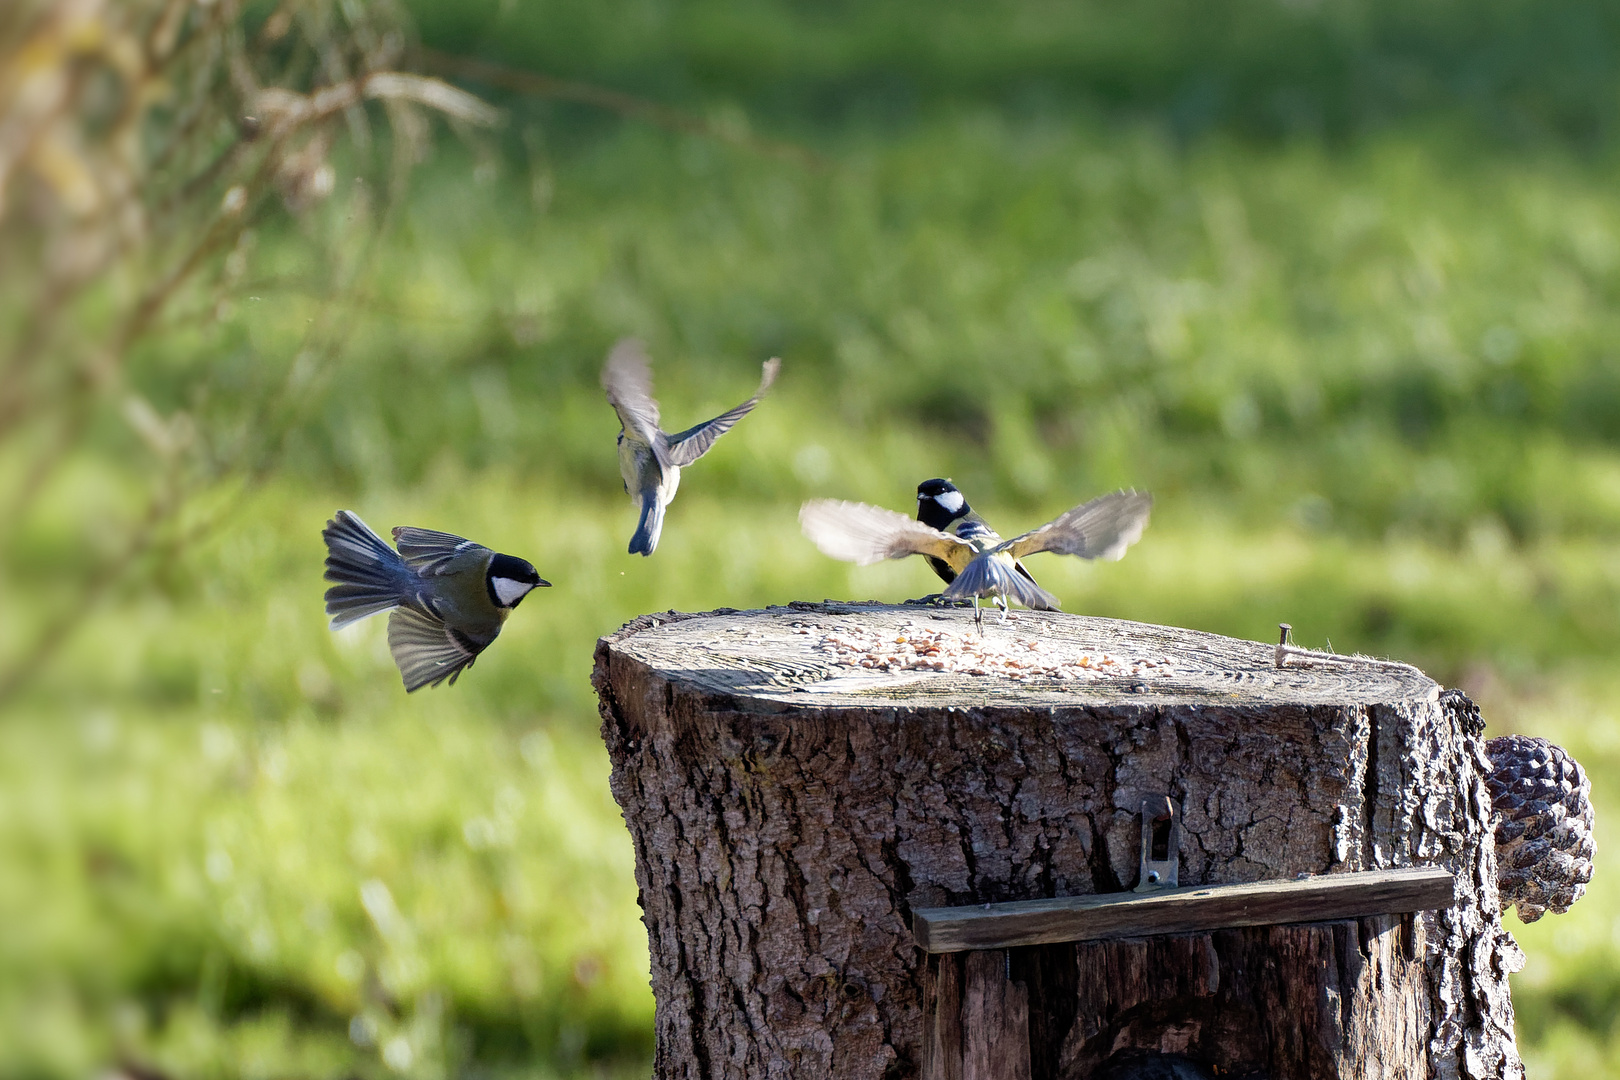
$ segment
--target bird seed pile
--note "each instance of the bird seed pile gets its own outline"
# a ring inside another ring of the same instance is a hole
[[[794,623],[793,632],[804,636],[821,635],[813,647],[851,665],[879,672],[931,671],[1019,679],[1044,679],[1090,681],[1130,677],[1170,676],[1170,664],[1143,658],[1116,657],[1104,652],[1075,654],[1038,637],[1010,636],[995,631],[982,635],[975,631],[964,633],[913,625],[881,631],[847,626],[824,627]]]

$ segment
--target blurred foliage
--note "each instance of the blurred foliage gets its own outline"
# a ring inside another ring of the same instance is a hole
[[[1098,0],[892,0],[880,3],[761,0],[740,6],[720,0],[638,0],[605,6],[584,0],[514,3],[508,0],[405,0],[428,39],[444,50],[471,52],[556,74],[590,78],[669,101],[726,108],[802,132],[837,131],[852,124],[888,127],[961,107],[1001,109],[1011,115],[1070,114],[1078,107],[1126,119],[1147,119],[1181,143],[1218,131],[1271,140],[1305,137],[1341,141],[1416,117],[1442,116],[1461,136],[1515,144],[1552,141],[1590,149],[1607,147],[1620,116],[1615,48],[1620,12],[1602,0],[1339,0],[1142,0],[1127,5]]]
[[[64,106],[54,122],[92,177],[135,176],[80,218],[36,151],[9,157],[0,262],[46,270],[0,277],[0,365],[47,326],[28,378],[0,383],[39,402],[1,432],[0,651],[17,680],[0,720],[0,922],[36,929],[0,938],[0,1073],[66,1078],[116,1064],[183,1077],[645,1074],[652,1009],[628,843],[608,793],[588,675],[593,639],[642,611],[928,592],[926,567],[837,565],[798,537],[793,511],[810,494],[908,506],[919,478],[951,474],[992,521],[1020,529],[1110,486],[1133,484],[1159,496],[1153,528],[1125,561],[1101,568],[1052,558],[1038,572],[1070,609],[1267,639],[1285,618],[1303,643],[1400,656],[1477,695],[1492,726],[1544,733],[1566,744],[1594,775],[1602,853],[1620,762],[1613,655],[1620,644],[1620,199],[1615,193],[1616,16],[1598,3],[1106,4],[526,4],[409,0],[425,52],[383,5],[95,4],[0,13],[0,118],[16,111],[23,42],[51,41],[76,71],[143,69],[167,12],[199,48],[111,112]],[[446,528],[532,559],[550,581],[455,689],[403,696],[377,619],[333,636],[320,613],[320,522],[342,504],[374,524]],[[1620,1075],[1620,902],[1599,874],[1574,912],[1516,930],[1532,958],[1514,988],[1533,1076]],[[654,560],[624,555],[633,515],[621,491],[596,373],[609,343],[630,332],[649,341],[666,419],[683,426],[740,400],[769,354],[786,359],[778,389],[685,479]],[[485,113],[438,82],[363,81],[431,65],[504,110],[493,133],[430,137],[408,102],[448,107],[459,130]],[[335,86],[413,89],[320,115],[299,113]],[[589,82],[590,92],[443,63],[447,54]],[[91,48],[61,19],[84,10],[135,44]],[[56,287],[52,251],[109,252]],[[263,117],[310,115],[276,158]]]
[[[342,339],[329,305],[309,319],[299,347],[266,355],[244,339],[231,313],[266,268],[255,257],[256,225],[290,214],[304,219],[303,242],[280,247],[291,260],[276,269],[331,298],[344,293],[363,263],[379,208],[361,172],[336,200],[332,152],[339,139],[359,150],[375,142],[370,102],[388,122],[394,165],[386,180],[397,191],[429,138],[424,108],[467,123],[490,123],[495,113],[476,98],[434,79],[393,71],[406,45],[398,12],[386,3],[347,8],[328,0],[245,5],[237,0],[147,0],[122,4],[75,0],[10,6],[0,22],[0,260],[32,272],[8,274],[0,299],[0,443],[24,462],[0,489],[0,513],[9,523],[28,522],[60,493],[61,473],[83,446],[146,459],[142,483],[90,508],[52,538],[62,614],[0,648],[0,699],[14,691],[91,605],[151,548],[180,543],[198,524],[187,516],[187,500],[226,478],[239,481],[273,465],[279,436],[296,418],[306,390]]]

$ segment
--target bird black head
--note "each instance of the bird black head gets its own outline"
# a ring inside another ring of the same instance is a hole
[[[515,608],[534,587],[549,587],[550,583],[541,578],[532,564],[523,559],[503,554],[495,554],[490,561],[486,577],[486,582],[490,597],[497,607],[508,609]]]
[[[970,510],[965,498],[949,479],[930,479],[919,484],[917,490],[918,507],[917,520],[936,529],[947,530],[953,522],[967,515]]]

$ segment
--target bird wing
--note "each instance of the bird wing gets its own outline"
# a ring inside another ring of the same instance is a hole
[[[472,665],[476,658],[493,639],[483,641],[449,626],[440,619],[411,607],[398,607],[389,617],[388,640],[391,653],[402,675],[407,693],[425,686],[435,686],[447,679],[453,686],[461,671]]]
[[[762,380],[754,395],[738,406],[712,419],[680,433],[668,436],[669,456],[674,465],[681,467],[689,466],[709,450],[715,441],[755,407],[776,379],[780,366],[780,359],[772,358],[762,365]]]
[[[802,505],[799,517],[803,531],[823,553],[831,557],[864,565],[915,554],[931,555],[953,566],[964,565],[975,553],[972,547],[955,537],[918,522],[902,513],[861,503],[832,500],[811,500]]]
[[[601,382],[609,402],[614,407],[626,435],[652,448],[663,467],[668,465],[668,439],[661,430],[659,407],[653,397],[649,358],[642,343],[635,338],[625,338],[616,343],[608,355],[601,376]]]
[[[1006,542],[998,549],[1017,559],[1038,552],[1051,552],[1112,561],[1122,558],[1126,550],[1140,538],[1147,525],[1152,505],[1152,495],[1131,491],[1120,491],[1099,497],[1068,511],[1051,522]]]
[[[480,556],[491,551],[477,543],[452,534],[413,527],[397,527],[392,530],[395,546],[408,567],[418,575],[427,576],[449,573],[465,563],[465,556]]]

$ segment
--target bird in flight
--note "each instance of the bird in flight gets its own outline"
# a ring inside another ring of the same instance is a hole
[[[781,364],[776,357],[764,362],[762,380],[754,395],[738,406],[710,420],[674,435],[662,431],[658,405],[652,396],[650,364],[643,345],[635,339],[623,339],[610,352],[601,375],[602,386],[621,423],[618,444],[619,465],[626,491],[639,508],[639,522],[628,548],[630,553],[650,556],[657,547],[665,512],[678,487],[681,469],[694,463],[726,432],[753,409],[774,382]]]
[[[497,637],[507,617],[533,588],[550,586],[529,562],[448,533],[409,527],[392,529],[397,552],[353,513],[340,509],[322,531],[327,547],[325,579],[336,583],[324,593],[332,630],[390,608],[388,645],[408,692],[448,680],[451,685]]]
[[[1018,560],[1045,551],[1111,561],[1122,558],[1126,550],[1140,538],[1147,525],[1152,505],[1151,495],[1128,490],[1108,494],[1071,509],[1047,524],[1006,541],[987,528],[968,537],[944,531],[895,511],[862,503],[815,499],[802,505],[799,517],[803,531],[825,555],[863,565],[919,554],[943,564],[953,575],[942,596],[948,600],[973,599],[978,620],[978,599],[989,596],[1006,618],[1008,600],[1039,611],[1060,608],[1058,599],[1037,585]]]

